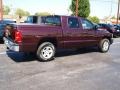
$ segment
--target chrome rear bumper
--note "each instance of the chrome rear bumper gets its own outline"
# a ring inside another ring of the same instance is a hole
[[[14,51],[19,52],[19,45],[13,42],[5,37],[2,39],[4,40],[4,44],[11,50]]]

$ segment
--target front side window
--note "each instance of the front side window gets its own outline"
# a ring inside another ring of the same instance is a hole
[[[68,19],[68,26],[71,28],[79,28],[79,22],[77,18],[71,17],[69,18]]]
[[[81,19],[83,29],[93,29],[94,26],[89,20],[85,19]]]

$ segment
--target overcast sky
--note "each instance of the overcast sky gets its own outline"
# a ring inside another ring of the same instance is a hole
[[[30,12],[32,14],[34,14],[36,12],[48,12],[52,14],[65,15],[69,15],[69,10],[68,10],[71,3],[71,0],[3,0],[4,5],[8,5],[9,6],[14,10],[17,8],[20,8]],[[94,16],[98,16],[100,18],[104,18],[106,16],[116,16],[117,12],[117,0],[90,0],[91,10],[91,14],[89,15]]]

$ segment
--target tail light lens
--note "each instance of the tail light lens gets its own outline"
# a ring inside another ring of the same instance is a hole
[[[20,31],[15,31],[15,42],[17,43],[21,43],[22,41],[22,35]]]

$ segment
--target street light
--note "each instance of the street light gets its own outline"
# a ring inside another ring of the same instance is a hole
[[[2,0],[0,0],[0,20],[4,19],[3,18],[3,7]]]
[[[78,0],[76,0],[76,14],[74,15],[78,16]]]

